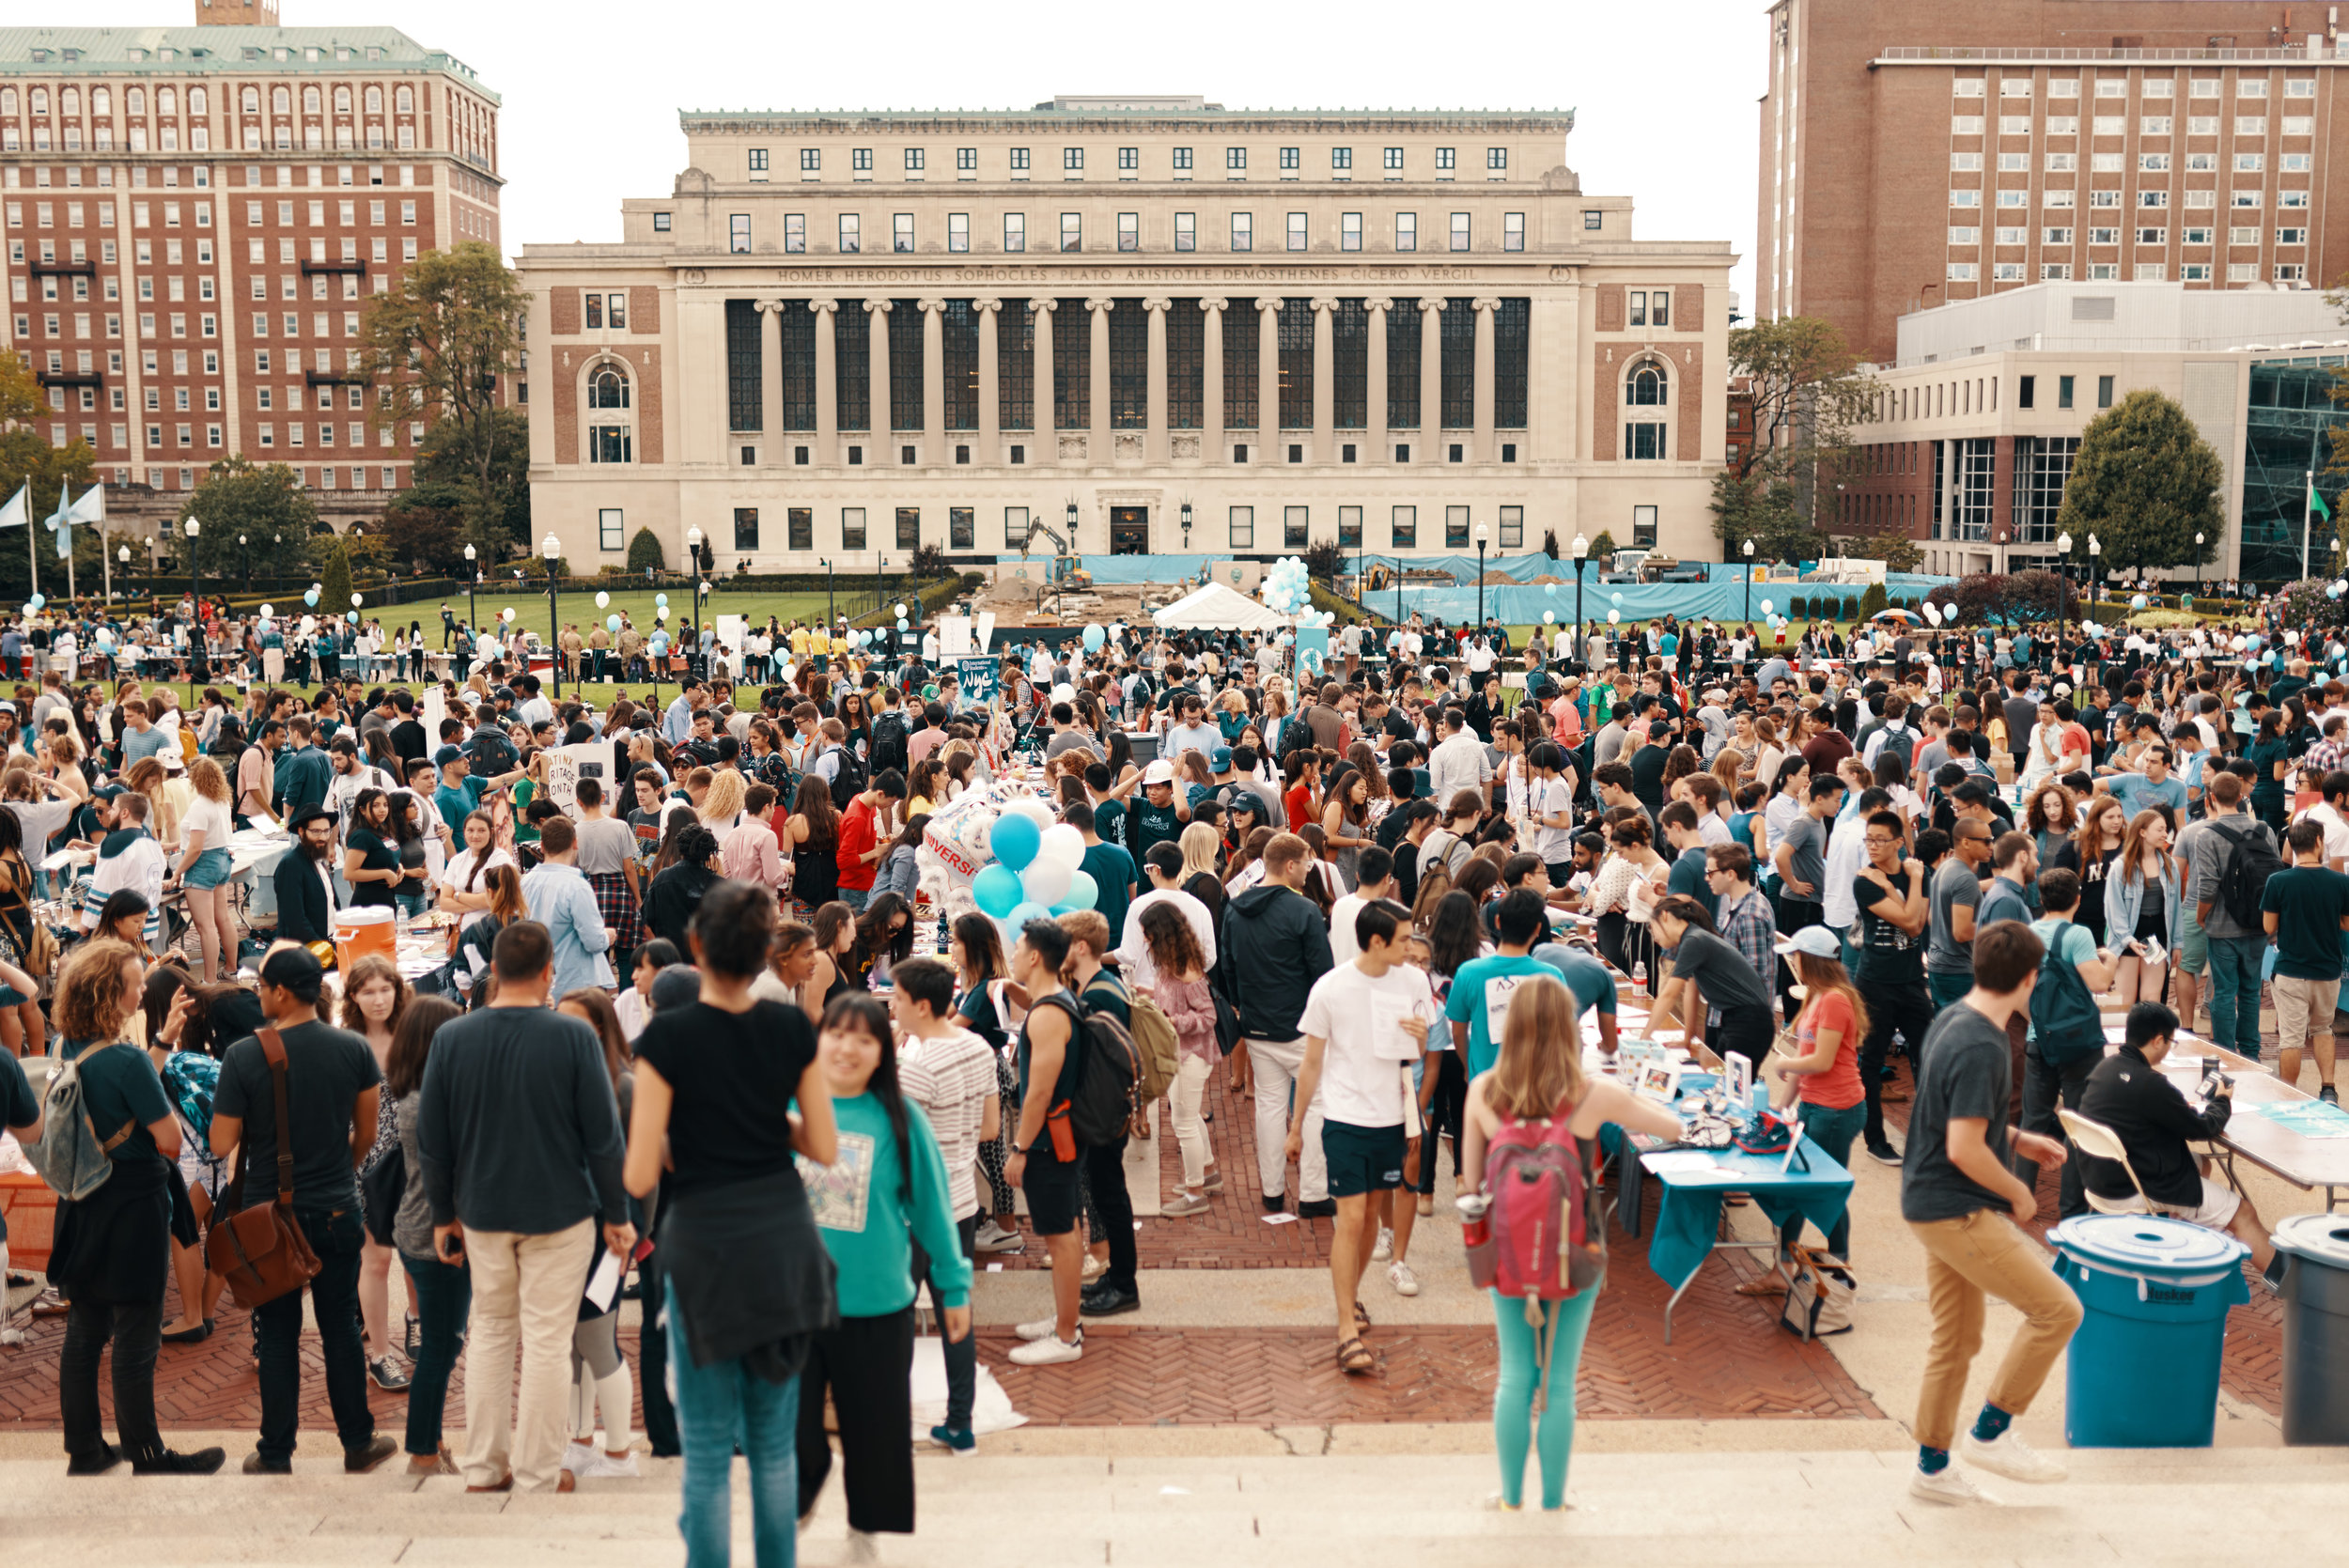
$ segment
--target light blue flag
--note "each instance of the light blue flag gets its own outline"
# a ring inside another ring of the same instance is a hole
[[[74,518],[70,496],[70,485],[61,485],[59,507],[45,521],[45,526],[54,533],[56,542],[56,555],[59,560],[70,560],[72,552],[71,530]]]

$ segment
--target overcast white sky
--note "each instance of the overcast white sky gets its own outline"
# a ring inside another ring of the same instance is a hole
[[[617,240],[619,198],[665,194],[684,160],[678,108],[1024,108],[1057,94],[1190,93],[1233,107],[1575,108],[1579,122],[1567,152],[1588,193],[1632,195],[1640,239],[1729,239],[1741,257],[1733,286],[1751,303],[1758,99],[1766,81],[1763,0],[1706,0],[1660,11],[1623,3],[1289,6],[1212,0],[1150,9],[1044,0],[989,8],[906,0],[890,6],[746,4],[734,0],[579,0],[558,7],[494,0],[282,0],[282,21],[299,26],[388,24],[466,61],[505,101],[501,134],[507,243]],[[93,20],[186,23],[189,0],[95,0]]]

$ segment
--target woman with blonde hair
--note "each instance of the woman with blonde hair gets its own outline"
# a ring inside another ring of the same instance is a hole
[[[1495,1143],[1514,1148],[1541,1141],[1562,1122],[1588,1180],[1603,1125],[1671,1140],[1682,1135],[1678,1118],[1608,1080],[1584,1079],[1575,998],[1557,978],[1546,974],[1526,980],[1513,995],[1496,1064],[1470,1083],[1463,1118],[1463,1191],[1490,1196]],[[1528,1451],[1538,1453],[1543,1510],[1564,1508],[1566,1473],[1574,1434],[1575,1374],[1601,1284],[1595,1281],[1563,1301],[1493,1296],[1500,1362],[1494,1398],[1494,1427],[1502,1484],[1497,1506],[1505,1512],[1521,1508]]]
[[[2147,808],[2128,822],[2117,857],[2109,867],[2103,892],[2108,944],[2119,956],[2115,991],[2123,1002],[2161,1000],[2183,911],[2181,862],[2171,849],[2172,838],[2168,819],[2160,809]]]
[[[716,772],[704,798],[698,813],[700,819],[722,843],[740,824],[746,795],[746,788],[742,775],[731,768]]]
[[[183,890],[183,904],[199,940],[201,982],[208,985],[216,983],[224,955],[233,971],[236,948],[228,886],[232,868],[227,844],[233,830],[228,782],[215,760],[200,754],[188,768],[193,801],[183,825],[184,851],[174,877]]]
[[[147,756],[132,764],[122,775],[122,783],[129,788],[148,798],[151,807],[146,828],[168,854],[176,853],[179,846],[180,812],[170,798],[165,768],[159,757]]]
[[[1747,760],[1744,753],[1733,746],[1725,746],[1716,756],[1709,770],[1715,779],[1721,784],[1723,799],[1734,800],[1739,784],[1747,776]]]

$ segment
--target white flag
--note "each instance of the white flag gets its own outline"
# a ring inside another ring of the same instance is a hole
[[[73,503],[67,515],[70,522],[94,523],[102,521],[105,515],[102,485],[94,485]]]
[[[25,526],[28,519],[29,483],[25,483],[16,494],[4,504],[0,504],[0,527]]]

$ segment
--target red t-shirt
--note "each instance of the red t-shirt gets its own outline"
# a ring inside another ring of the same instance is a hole
[[[837,886],[843,890],[871,891],[879,863],[862,860],[877,845],[876,819],[873,808],[861,797],[853,800],[840,819],[836,848]]]
[[[1301,782],[1285,792],[1284,798],[1288,831],[1295,833],[1299,831],[1303,826],[1314,819],[1311,808],[1312,788],[1310,784]]]
[[[1850,1001],[1839,991],[1828,991],[1808,1004],[1799,1017],[1797,1032],[1797,1043],[1806,1057],[1815,1049],[1815,1033],[1823,1029],[1837,1032],[1839,1037],[1834,1063],[1827,1071],[1801,1075],[1798,1079],[1800,1101],[1828,1110],[1843,1110],[1860,1102],[1865,1096],[1858,1063],[1859,1042],[1856,1037],[1856,1018]]]

